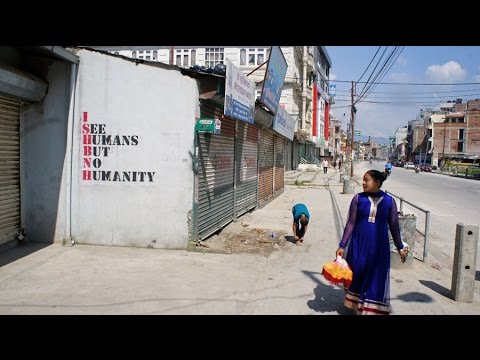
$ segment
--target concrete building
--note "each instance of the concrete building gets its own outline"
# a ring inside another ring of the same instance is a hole
[[[327,141],[328,135],[329,93],[329,73],[332,63],[325,48],[321,46],[295,46],[285,47],[280,47],[288,64],[287,72],[281,95],[280,106],[297,121],[295,127],[295,135],[293,141],[287,141],[285,169],[290,170],[297,168],[301,157],[310,161],[314,157],[326,156],[330,155]],[[270,46],[225,46],[211,47],[189,46],[157,46],[139,47],[117,46],[115,47],[95,47],[115,54],[137,59],[168,63],[187,68],[196,66],[203,67],[205,71],[229,60],[256,83],[257,96],[261,95]]]
[[[74,116],[72,106],[77,76],[78,57],[62,48],[54,46],[14,47],[0,47],[0,250],[6,250],[26,238],[33,241],[50,242],[70,237],[73,217],[71,210],[70,188],[72,183],[72,138],[66,134],[71,134],[71,126]]]
[[[418,164],[430,163],[426,161],[427,159],[427,140],[425,128],[425,123],[423,119],[421,120],[412,120],[408,122],[407,133],[407,142],[408,146],[407,155],[408,160]]]
[[[73,106],[74,120],[72,127],[73,146],[71,198],[72,224],[72,237],[78,242],[90,244],[162,248],[186,248],[190,236],[189,225],[192,215],[192,197],[194,186],[191,156],[193,152],[195,122],[200,116],[199,88],[195,79],[184,74],[176,67],[153,62],[138,63],[131,59],[126,59],[87,49],[71,49],[81,58]]]
[[[0,245],[13,246],[22,239],[38,242],[75,242],[87,244],[162,248],[186,248],[189,240],[204,239],[250,209],[265,204],[283,191],[286,140],[294,138],[294,120],[280,106],[275,116],[257,104],[252,111],[251,124],[224,115],[226,76],[200,72],[158,62],[135,59],[87,48],[32,47],[26,48],[0,48]],[[219,123],[219,133],[198,132],[196,127],[202,117]]]
[[[441,110],[441,111],[432,112],[428,117],[425,117],[425,129],[427,141],[427,155],[426,162],[436,166],[438,165],[438,147],[434,149],[435,130],[435,124],[439,124],[444,122],[445,118],[445,111]],[[437,125],[436,129],[438,129]]]
[[[314,84],[313,99],[314,112],[312,112],[313,122],[313,128],[312,130],[313,140],[317,149],[316,154],[319,156],[327,156],[331,157],[333,155],[329,148],[329,140],[330,104],[332,100],[329,93],[329,74],[332,63],[330,58],[325,48],[323,47],[312,47],[315,63],[314,71],[318,81]]]
[[[441,160],[452,160],[461,162],[476,159],[480,154],[480,118],[480,100],[472,100],[465,103],[456,103],[453,108],[454,111],[446,114],[435,121],[432,118],[433,130],[433,154],[432,161],[433,165],[442,166]]]
[[[407,155],[407,151],[408,143],[407,136],[408,130],[406,125],[405,127],[401,127],[397,129],[395,133],[394,148],[392,156],[393,156],[393,159],[399,159],[405,160]]]
[[[329,132],[328,143],[330,156],[334,161],[337,157],[341,157],[343,156],[341,136],[341,125],[340,120],[332,116],[331,115],[329,123]]]

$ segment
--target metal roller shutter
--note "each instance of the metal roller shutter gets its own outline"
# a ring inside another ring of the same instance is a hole
[[[293,146],[293,142],[287,140],[287,143],[285,153],[285,170],[288,171],[292,170],[294,169],[293,164],[292,154]]]
[[[274,191],[275,193],[283,191],[284,185],[284,180],[285,158],[285,139],[279,136],[275,136],[275,157],[274,180]]]
[[[234,144],[235,122],[232,120],[223,118],[221,126],[221,135],[209,134],[198,134],[199,146],[198,200],[197,219],[198,238],[202,240],[214,233],[233,220],[234,198]],[[214,117],[221,118],[219,110],[203,105],[201,113],[203,117]]]
[[[273,197],[273,177],[274,157],[273,134],[270,130],[262,129],[260,131],[260,137],[258,153],[259,170],[258,195],[258,203],[261,204]]]
[[[20,108],[20,102],[0,97],[0,245],[8,242],[14,240],[20,231],[20,137],[19,130]]]
[[[258,130],[255,126],[237,120],[237,127],[235,147],[236,168],[235,179],[235,218],[256,206],[257,202],[257,176]]]

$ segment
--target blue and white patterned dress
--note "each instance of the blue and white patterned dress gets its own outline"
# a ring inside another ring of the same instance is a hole
[[[397,207],[394,198],[382,191],[374,193],[363,192],[355,195],[350,205],[349,216],[340,245],[342,249],[348,245],[345,258],[354,273],[350,287],[346,289],[345,306],[356,310],[358,314],[390,314],[390,249],[388,233],[389,227],[395,244],[398,250],[403,249],[398,219]]]

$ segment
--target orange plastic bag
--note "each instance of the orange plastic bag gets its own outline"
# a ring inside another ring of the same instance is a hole
[[[344,285],[347,289],[350,286],[352,279],[353,274],[347,262],[341,256],[337,256],[336,260],[328,263],[323,266],[322,273],[326,280],[327,280],[333,285]]]

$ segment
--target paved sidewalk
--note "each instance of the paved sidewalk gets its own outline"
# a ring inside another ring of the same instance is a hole
[[[475,289],[474,302],[470,304],[466,303],[459,303],[451,299],[451,293],[452,271],[445,267],[437,269],[436,265],[440,262],[430,253],[424,262],[414,259],[412,267],[407,269],[391,269],[391,301],[393,314],[423,314],[427,315],[434,314],[480,314],[480,281],[475,282]],[[351,194],[342,194],[343,190],[335,192],[337,200],[343,216],[343,224],[345,223],[348,212],[348,208],[353,195]],[[354,175],[355,192],[362,192],[361,180],[365,171],[368,170],[366,163],[361,163],[355,167]],[[420,254],[422,249],[416,249]]]
[[[84,245],[66,246],[55,244],[43,247],[38,244],[27,245],[0,254],[0,314],[299,314],[335,315],[352,313],[343,307],[343,289],[329,285],[321,274],[322,265],[333,259],[343,228],[352,194],[342,194],[343,187],[339,180],[338,170],[329,169],[328,174],[317,173],[308,185],[287,185],[283,194],[265,206],[241,217],[240,222],[251,228],[270,229],[291,233],[291,207],[298,202],[306,203],[312,215],[304,245],[296,245],[288,241],[267,255],[255,254],[223,254],[168,250],[109,247]],[[415,261],[411,269],[391,269],[391,291],[393,314],[480,314],[480,297],[477,290],[474,303],[458,303],[450,299],[451,272],[445,268],[438,270],[431,267],[431,263]],[[238,228],[238,223],[232,223],[221,232],[227,234]]]

